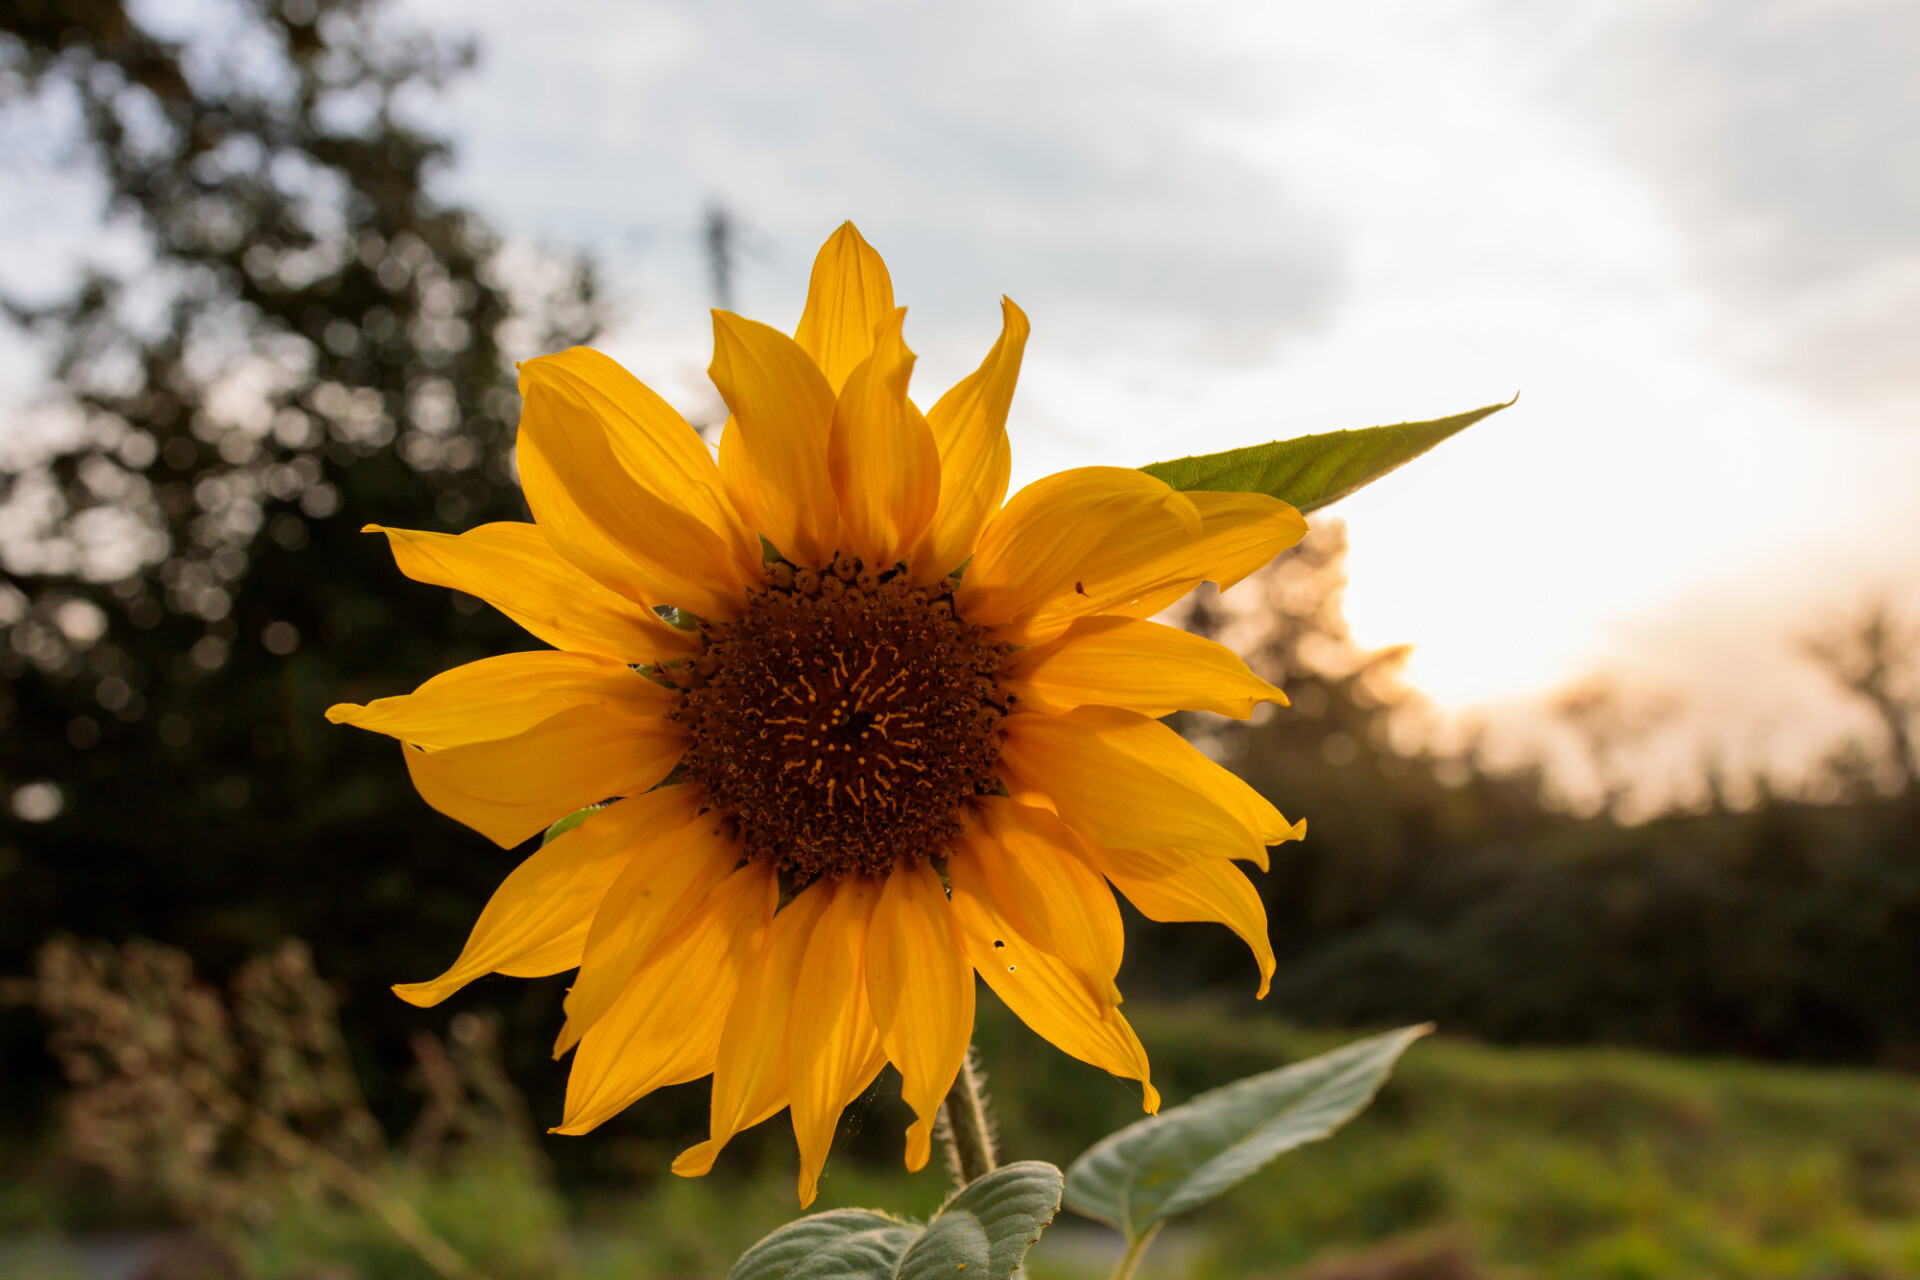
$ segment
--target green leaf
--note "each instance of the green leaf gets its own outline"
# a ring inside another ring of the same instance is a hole
[[[556,821],[547,829],[542,838],[542,846],[548,843],[579,826],[590,816],[605,806],[597,803],[569,814]]]
[[[900,1265],[899,1280],[930,1280],[936,1276],[953,1276],[954,1268],[909,1271],[908,1264],[922,1248],[934,1249],[936,1233],[951,1232],[941,1238],[941,1249],[949,1239],[956,1245],[972,1238],[964,1229],[948,1226],[948,1222],[967,1221],[976,1222],[989,1247],[986,1272],[990,1280],[1006,1280],[1018,1269],[1026,1253],[1058,1211],[1063,1191],[1063,1175],[1057,1167],[1041,1161],[1023,1161],[1004,1165],[975,1180],[946,1203],[930,1224],[927,1232]],[[966,1261],[955,1252],[952,1262]]]
[[[1118,1228],[1133,1242],[1142,1238],[1161,1221],[1216,1197],[1288,1150],[1327,1137],[1366,1107],[1386,1080],[1396,1060],[1412,1042],[1433,1029],[1424,1024],[1349,1044],[1339,1050],[1216,1089],[1107,1137],[1076,1160],[1067,1173],[1065,1199],[1069,1208]]]
[[[781,1227],[750,1248],[730,1270],[728,1280],[891,1280],[902,1256],[924,1228],[874,1211],[848,1209],[810,1215]]]
[[[1512,400],[1441,419],[1324,433],[1156,463],[1140,468],[1178,490],[1257,492],[1280,498],[1305,513],[1339,500],[1425,452],[1452,435],[1513,404]]]
[[[838,1210],[802,1218],[776,1230],[743,1255],[729,1273],[729,1280],[1009,1280],[1060,1205],[1063,1185],[1061,1170],[1043,1162],[1017,1162],[983,1176],[952,1197],[925,1227],[870,1210]]]

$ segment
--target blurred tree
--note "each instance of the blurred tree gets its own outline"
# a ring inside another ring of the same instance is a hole
[[[1320,520],[1308,538],[1223,598],[1206,587],[1189,599],[1175,620],[1244,654],[1255,671],[1285,689],[1292,706],[1263,708],[1246,723],[1192,712],[1175,717],[1175,726],[1266,794],[1288,817],[1308,819],[1308,838],[1273,849],[1271,871],[1251,877],[1266,904],[1284,981],[1289,962],[1372,920],[1404,899],[1411,884],[1448,851],[1493,838],[1515,838],[1563,826],[1572,820],[1543,806],[1537,770],[1495,773],[1477,765],[1472,751],[1447,755],[1401,741],[1424,735],[1395,731],[1401,718],[1418,715],[1418,698],[1397,676],[1406,648],[1365,651],[1353,641],[1344,616],[1346,531],[1338,520]],[[1130,944],[1136,982],[1176,990],[1198,983],[1238,982],[1248,963],[1237,943],[1201,926],[1165,926],[1143,931],[1141,944]]]
[[[1915,740],[1914,725],[1920,718],[1920,626],[1903,618],[1888,600],[1871,600],[1856,616],[1804,642],[1804,651],[1846,690],[1866,703],[1880,722],[1886,737],[1886,754],[1899,776],[1902,790],[1920,789],[1920,744]],[[1868,761],[1865,769],[1842,755],[1833,762],[1834,771],[1841,776],[1877,772]]]
[[[330,702],[401,692],[448,665],[532,642],[475,600],[404,583],[366,522],[445,529],[526,516],[511,470],[516,400],[508,358],[587,339],[598,309],[586,264],[508,249],[477,216],[438,195],[433,179],[449,152],[408,110],[469,62],[472,51],[397,29],[361,0],[230,0],[178,18],[118,0],[14,0],[0,12],[0,109],[17,120],[65,122],[66,163],[105,191],[99,226],[69,229],[83,266],[60,296],[7,307],[49,362],[52,392],[8,432],[0,489],[5,581],[0,587],[0,797],[0,971],[20,972],[48,931],[163,938],[217,970],[292,933],[315,938],[320,966],[361,996],[443,965],[479,904],[514,861],[423,807],[391,751],[320,720]],[[366,1000],[350,1023],[404,1054],[402,1006]],[[14,1020],[2,1075],[46,1078],[30,1031]]]
[[[1309,828],[1306,840],[1273,849],[1271,873],[1255,875],[1281,965],[1267,1007],[1288,1018],[1346,1027],[1437,1020],[1445,1029],[1514,1042],[1621,1042],[1692,1051],[1920,1067],[1912,1010],[1920,995],[1920,788],[1895,796],[1869,785],[1838,805],[1787,799],[1763,785],[1752,805],[1624,824],[1610,806],[1585,819],[1549,803],[1540,770],[1493,772],[1472,752],[1435,756],[1394,725],[1417,710],[1415,695],[1395,678],[1399,649],[1368,653],[1353,642],[1342,615],[1345,537],[1338,522],[1322,522],[1308,539],[1223,599],[1203,592],[1186,605],[1185,625],[1229,643],[1293,700],[1244,722],[1187,714],[1180,727]],[[1250,967],[1242,947],[1215,928],[1142,924],[1129,928],[1127,989],[1181,994],[1203,985],[1244,993]],[[1879,710],[1896,758],[1904,748],[1894,725],[1911,725],[1909,676],[1920,641],[1877,607],[1831,637],[1821,651],[1845,684]],[[1616,791],[1625,751],[1662,708],[1596,685],[1583,688],[1561,710],[1579,723],[1603,788]],[[1884,783],[1890,752],[1872,741],[1851,748]]]

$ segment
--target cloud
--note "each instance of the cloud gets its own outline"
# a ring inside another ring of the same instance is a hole
[[[1655,187],[1683,235],[1697,275],[1718,302],[1713,338],[1748,369],[1787,378],[1849,407],[1913,422],[1920,408],[1920,174],[1914,148],[1920,126],[1920,9],[1907,0],[1601,0],[1545,7],[1502,0],[1492,10],[1505,30],[1538,65],[1537,90]]]
[[[914,6],[843,0],[610,3],[570,0],[533,9],[503,1],[416,0],[409,11],[438,27],[475,30],[484,48],[483,72],[455,94],[444,118],[462,140],[456,181],[521,228],[601,242],[623,235],[682,235],[701,199],[715,193],[775,245],[780,288],[797,299],[814,244],[850,215],[894,261],[920,324],[941,312],[991,316],[1000,291],[1050,310],[1060,338],[1107,351],[1149,341],[1232,362],[1266,357],[1278,339],[1323,325],[1345,279],[1347,247],[1329,219],[1309,210],[1264,166],[1224,140],[1271,108],[1276,72],[1203,47],[1167,19],[1119,6],[1004,0]]]

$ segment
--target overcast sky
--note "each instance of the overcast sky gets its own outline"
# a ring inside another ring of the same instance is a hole
[[[411,0],[422,20],[474,29],[486,58],[443,117],[462,142],[457,184],[519,234],[595,247],[609,264],[625,312],[606,345],[691,410],[703,405],[707,293],[694,230],[703,200],[722,199],[751,230],[738,288],[740,309],[786,325],[796,316],[812,249],[840,218],[853,217],[892,263],[927,400],[990,342],[1001,291],[1027,307],[1035,328],[1013,424],[1018,480],[1078,462],[1134,463],[1302,432],[1442,415],[1523,391],[1521,404],[1337,510],[1351,524],[1351,618],[1365,643],[1415,642],[1412,679],[1449,710],[1522,702],[1601,667],[1680,694],[1715,717],[1734,757],[1804,754],[1822,681],[1792,654],[1792,639],[1872,591],[1920,579],[1920,76],[1920,9],[1907,0],[1583,0],[1555,5],[1459,0],[1104,4],[1034,0],[904,5],[842,0],[765,3],[560,1],[533,11],[507,0]]]
[[[1034,330],[1012,423],[1017,483],[1069,464],[1143,462],[1304,432],[1444,415],[1523,392],[1519,405],[1340,507],[1353,543],[1349,611],[1363,643],[1414,642],[1411,678],[1448,711],[1512,706],[1600,668],[1680,694],[1716,724],[1733,758],[1787,758],[1819,747],[1807,718],[1831,703],[1791,640],[1872,591],[1920,581],[1920,31],[1913,0],[1354,0],[1338,5],[1280,0],[957,0],[911,5],[864,0],[403,0],[402,15],[479,38],[483,64],[434,110],[460,151],[449,184],[517,237],[590,249],[604,262],[621,317],[603,345],[691,413],[709,413],[707,287],[696,231],[704,202],[722,200],[745,225],[737,309],[787,327],[796,319],[813,248],[847,217],[888,257],[920,361],[915,393],[926,404],[991,344],[1003,292],[1029,311]]]

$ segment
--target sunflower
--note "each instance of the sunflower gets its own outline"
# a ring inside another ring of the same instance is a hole
[[[1011,470],[1005,423],[1029,326],[1006,300],[1001,335],[981,365],[923,413],[907,395],[913,363],[884,261],[847,223],[821,248],[795,335],[717,310],[711,376],[731,412],[715,458],[682,416],[607,356],[582,347],[522,364],[518,468],[535,523],[493,523],[455,535],[381,528],[406,576],[479,596],[555,648],[486,658],[435,676],[412,694],[332,707],[328,718],[394,736],[426,802],[509,849],[593,805],[584,822],[543,844],[504,879],[445,974],[395,991],[424,1008],[488,972],[532,978],[577,968],[554,1056],[574,1051],[560,1133],[585,1133],[655,1089],[712,1074],[711,1136],[676,1159],[676,1173],[701,1175],[740,1130],[789,1108],[800,1154],[800,1201],[810,1204],[841,1112],[891,1061],[915,1119],[905,1135],[907,1168],[924,1166],[938,1109],[961,1067],[974,1024],[975,972],[1031,1028],[1069,1054],[1141,1084],[1146,1110],[1158,1109],[1144,1048],[1118,1008],[1123,929],[1110,884],[1153,920],[1222,922],[1254,950],[1263,994],[1275,966],[1262,903],[1235,861],[1266,865],[1267,847],[1305,832],[1157,719],[1183,708],[1239,717],[1285,697],[1221,645],[1149,620],[1205,579],[1229,587],[1305,534],[1298,511],[1265,495],[1177,491],[1138,470],[1087,466],[1039,479],[1002,504]]]

